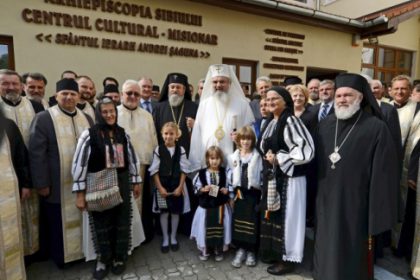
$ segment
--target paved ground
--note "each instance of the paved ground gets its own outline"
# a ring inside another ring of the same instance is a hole
[[[160,237],[155,237],[151,243],[141,246],[134,251],[133,255],[129,258],[125,274],[117,277],[111,274],[106,279],[124,279],[130,280],[139,279],[143,280],[156,279],[165,279],[174,280],[183,279],[188,280],[211,279],[224,280],[246,279],[255,280],[260,279],[297,280],[312,279],[310,270],[311,264],[312,242],[307,239],[305,253],[305,258],[302,264],[298,266],[295,273],[289,275],[274,277],[266,272],[267,264],[259,263],[255,268],[249,268],[245,266],[239,269],[233,268],[230,263],[234,254],[233,249],[225,255],[225,260],[221,262],[215,262],[213,258],[204,262],[199,260],[194,242],[182,236],[179,235],[180,251],[174,253],[162,254],[160,251]],[[91,278],[93,266],[93,262],[86,263],[82,262],[74,263],[68,268],[61,270],[56,267],[51,261],[48,262],[36,263],[28,267],[27,274],[29,280],[45,280],[49,279],[60,280],[86,280]],[[378,262],[379,267],[375,271],[377,275],[376,280],[387,280],[408,279],[407,274],[409,268],[407,263],[403,260],[392,257],[389,251],[386,251],[385,257]]]

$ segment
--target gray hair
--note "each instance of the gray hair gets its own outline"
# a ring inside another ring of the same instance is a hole
[[[138,81],[137,83],[141,82],[143,80],[148,81],[153,84],[153,80],[149,77],[143,76],[141,76]]]
[[[316,82],[320,83],[320,80],[316,78],[312,78],[307,84],[308,85],[313,82]]]
[[[371,79],[369,82],[370,85],[372,85],[376,83],[377,85],[378,83],[381,88],[383,86],[381,81],[377,79]]]
[[[134,85],[135,85],[139,86],[138,81],[131,79],[126,80],[123,84],[122,87],[123,88],[127,86]]]
[[[262,76],[258,77],[256,81],[256,85],[258,85],[259,82],[264,82],[272,84],[270,83],[272,83],[270,78],[266,76]]]
[[[332,85],[333,87],[335,86],[335,82],[331,80],[327,79],[323,80],[320,82],[320,87],[328,84]]]
[[[20,82],[22,82],[22,77],[15,71],[8,69],[0,69],[0,75],[13,75],[18,77]]]

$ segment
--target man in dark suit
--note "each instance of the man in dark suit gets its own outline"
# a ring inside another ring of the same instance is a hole
[[[267,124],[266,122],[269,115],[270,114],[268,110],[268,104],[265,97],[261,97],[259,105],[259,110],[262,117],[257,119],[256,120],[253,124],[257,140],[258,139],[262,131],[264,126]]]
[[[381,81],[375,79],[370,81],[369,81],[372,92],[378,102],[382,113],[384,117],[383,119],[387,124],[389,128],[394,141],[396,145],[397,153],[399,161],[402,161],[402,157],[401,132],[399,118],[397,109],[393,106],[385,101],[383,100],[388,100],[383,98],[384,94],[384,90]]]
[[[265,98],[267,90],[272,87],[272,83],[270,79],[266,76],[262,76],[257,78],[256,83],[256,90],[257,90],[253,97],[253,99],[250,103],[250,106],[253,113],[255,119],[261,119],[262,117],[260,111],[260,99]]]
[[[310,111],[315,113],[318,117],[318,122],[319,122],[325,118],[326,116],[334,113],[334,101],[333,103],[334,95],[334,88],[335,86],[334,81],[330,80],[324,80],[320,83],[319,90],[319,98],[321,99],[321,103],[311,106],[310,105],[307,109]]]
[[[145,77],[141,77],[138,83],[139,83],[140,89],[141,89],[140,94],[141,92],[140,107],[143,109],[152,114],[156,106],[157,102],[153,100],[152,99],[152,94],[153,82],[151,78]]]

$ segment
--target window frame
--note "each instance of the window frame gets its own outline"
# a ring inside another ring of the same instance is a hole
[[[379,73],[383,73],[384,76],[389,75],[393,77],[400,74],[404,74],[410,76],[411,76],[413,70],[413,66],[414,52],[409,50],[382,45],[376,45],[364,43],[363,48],[370,48],[374,49],[373,62],[372,64],[364,63],[361,60],[361,71],[365,68],[369,69],[373,69],[373,79],[378,79]],[[394,56],[393,67],[388,67],[378,66],[379,58],[379,49],[389,50],[393,51],[395,55]],[[398,63],[400,58],[403,53],[408,53],[411,55],[411,59],[410,63],[409,68],[403,68],[399,67]],[[382,77],[379,79],[383,82],[390,82]]]
[[[11,70],[15,70],[15,66],[14,51],[13,37],[12,36],[8,36],[0,35],[0,45],[7,45],[8,55],[8,69]]]

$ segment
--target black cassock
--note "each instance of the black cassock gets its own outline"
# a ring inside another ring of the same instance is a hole
[[[397,221],[398,173],[398,163],[396,159],[395,145],[388,128],[384,122],[364,111],[360,119],[339,151],[341,158],[335,165],[335,169],[331,168],[332,163],[328,157],[334,150],[334,145],[336,122],[337,118],[333,114],[320,123],[317,135],[317,154],[318,190],[316,204],[316,222],[314,264],[314,280],[361,280],[368,279],[368,237],[389,230]],[[348,120],[340,120],[338,124],[338,135],[337,143],[339,147],[359,115],[360,111]]]
[[[158,139],[159,144],[163,144],[163,140],[161,134],[161,129],[166,122],[172,122],[179,123],[182,132],[182,136],[178,141],[181,146],[185,149],[187,155],[189,155],[190,143],[190,135],[191,133],[186,125],[186,117],[194,118],[195,120],[198,106],[193,102],[184,98],[184,108],[182,109],[182,103],[179,107],[173,107],[173,112],[175,116],[175,120],[169,102],[170,101],[166,101],[158,103],[153,112],[153,116],[156,128]],[[182,110],[182,115],[180,117],[181,110]]]
[[[197,113],[198,105],[190,100],[184,98],[184,109],[182,103],[180,106],[171,108],[169,101],[159,102],[153,111],[153,115],[159,144],[163,144],[163,139],[161,133],[161,129],[165,123],[172,122],[179,123],[182,134],[178,141],[179,145],[185,149],[187,157],[189,156],[191,133],[186,124],[186,116],[195,119]],[[193,191],[192,181],[187,178],[186,183],[190,200],[191,207],[191,211],[181,216],[180,223],[178,231],[188,236],[190,235],[193,216],[197,207],[198,203]],[[180,115],[182,110],[182,115]]]

